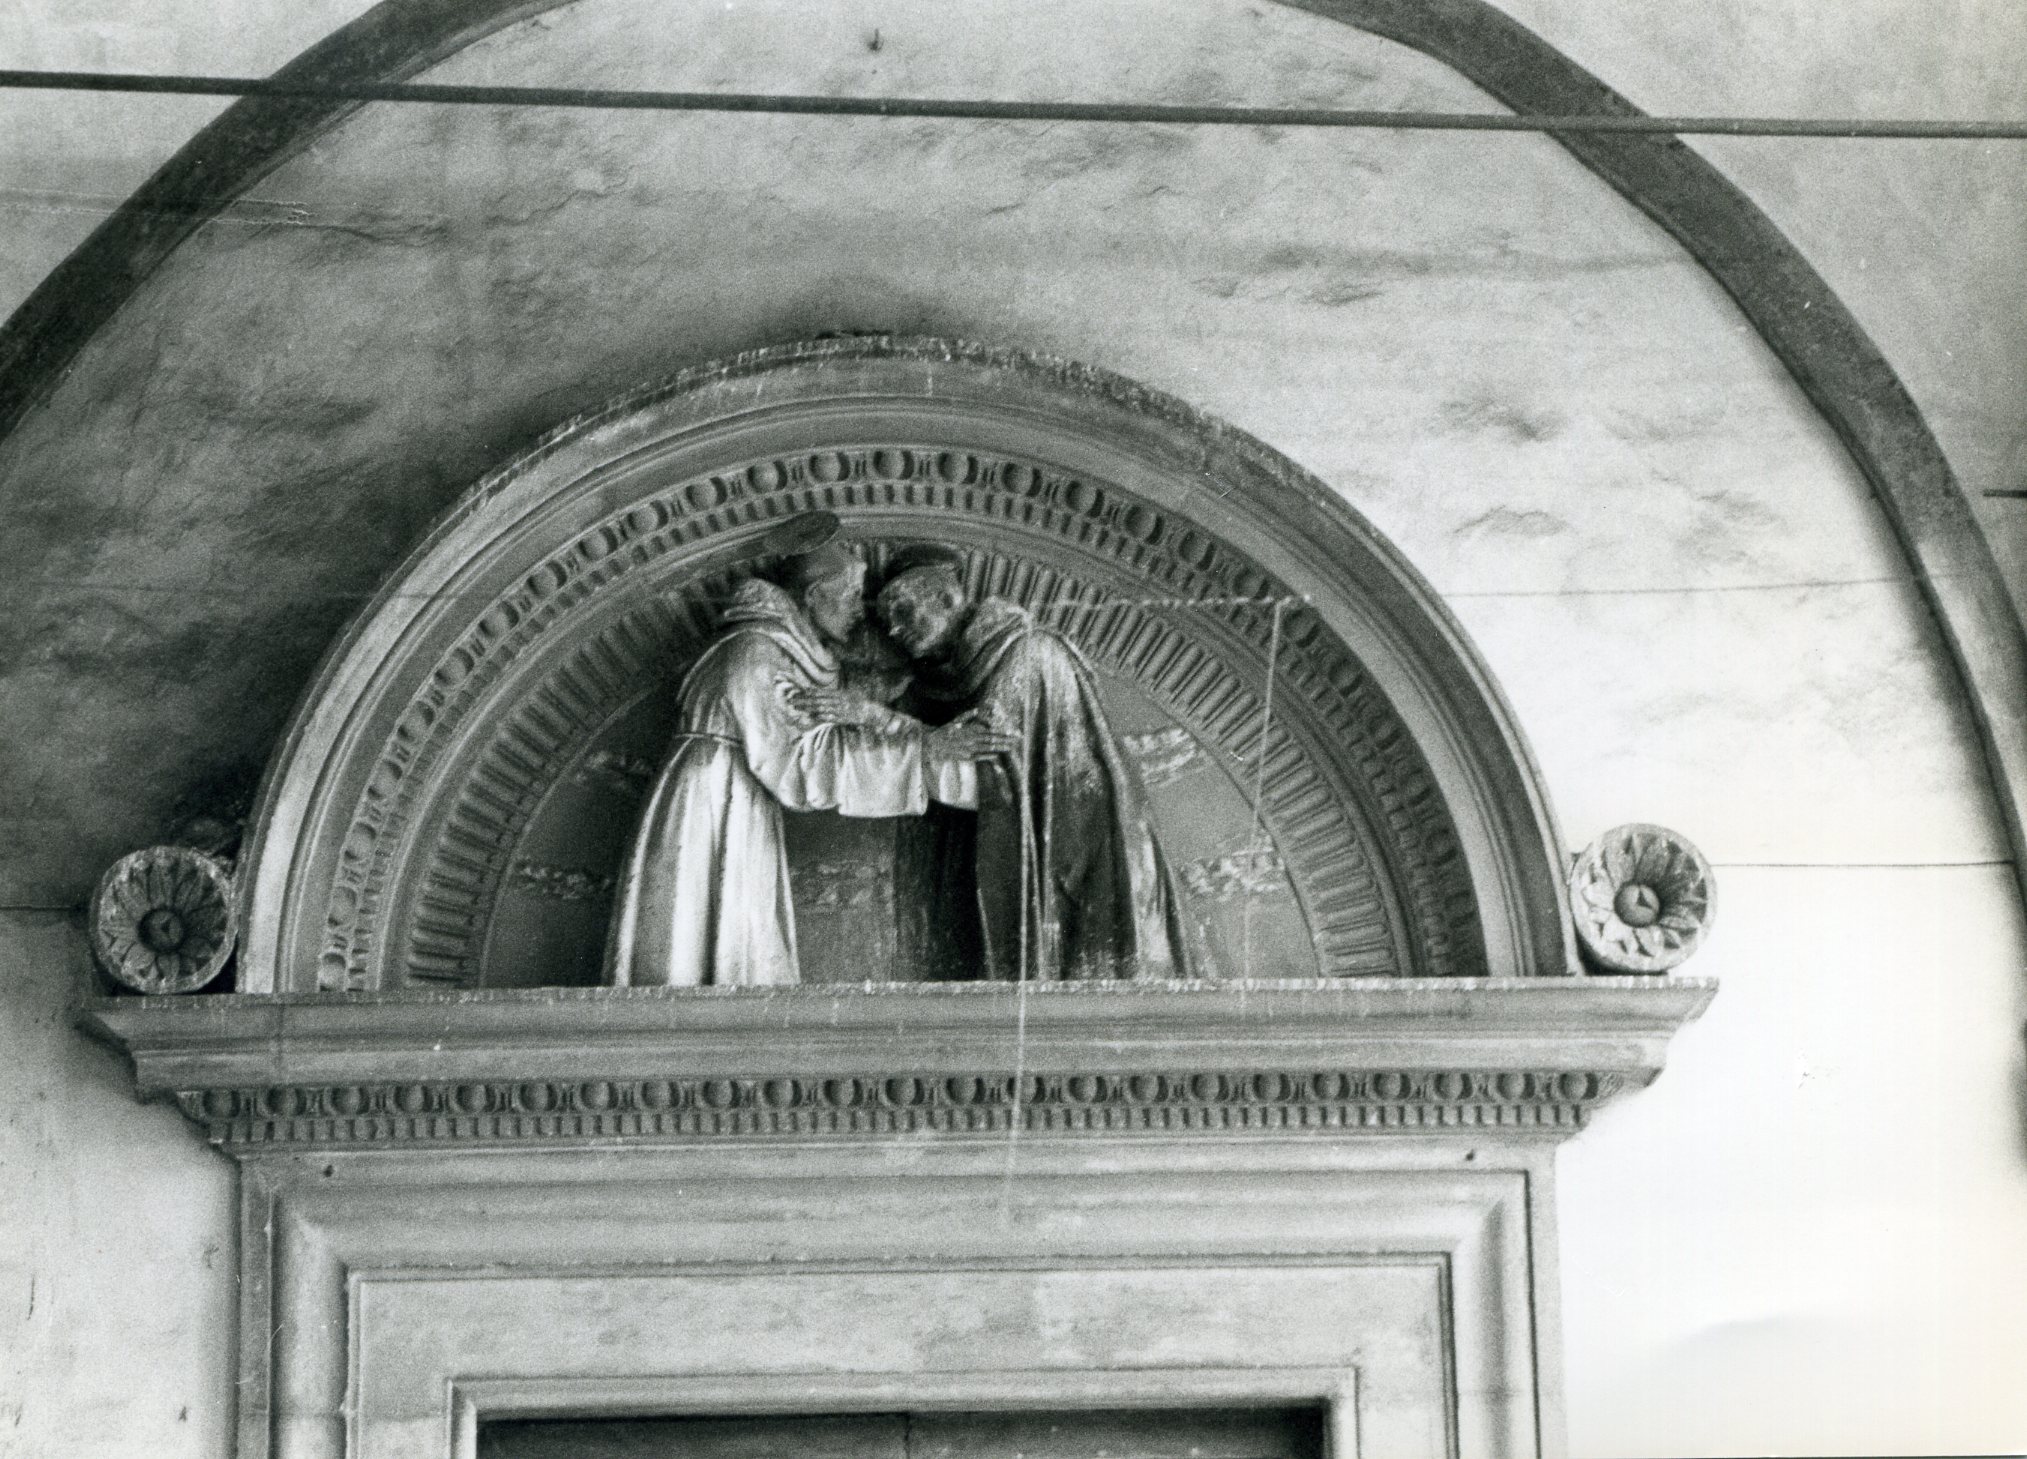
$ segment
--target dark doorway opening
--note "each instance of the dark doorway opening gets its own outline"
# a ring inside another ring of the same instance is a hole
[[[645,1419],[500,1421],[483,1425],[478,1446],[479,1459],[1325,1459],[1325,1415],[1319,1407],[1259,1409],[1070,1410],[1006,1412],[938,1412],[795,1416],[711,1416]]]

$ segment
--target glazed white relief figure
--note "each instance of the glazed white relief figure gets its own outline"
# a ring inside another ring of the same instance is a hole
[[[850,724],[812,714],[799,695],[840,686],[840,654],[865,627],[864,560],[838,541],[839,521],[829,513],[808,513],[784,525],[763,546],[783,561],[773,581],[757,577],[740,583],[722,617],[722,631],[682,679],[673,749],[650,794],[618,888],[607,954],[606,981],[616,986],[775,985],[799,982],[796,937],[781,819],[784,811],[832,810],[854,817],[920,816],[932,801],[954,807],[976,806],[979,760],[1012,747],[1013,740],[968,715],[932,731],[905,716],[867,713]]]

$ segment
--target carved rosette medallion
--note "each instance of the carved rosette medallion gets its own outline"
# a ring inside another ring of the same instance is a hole
[[[232,875],[223,861],[189,847],[167,846],[139,850],[119,860],[101,879],[89,908],[89,936],[100,967],[119,984],[142,994],[190,993],[215,979],[232,953],[238,929]]]
[[[1714,910],[1714,881],[1710,866],[1694,846],[1675,833],[1653,824],[1630,824],[1615,828],[1591,844],[1577,860],[1570,877],[1571,900],[1579,939],[1586,955],[1598,966],[1612,972],[1640,974],[1665,973],[1686,961],[1699,948]]]

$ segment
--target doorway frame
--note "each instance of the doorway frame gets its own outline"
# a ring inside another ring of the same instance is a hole
[[[1046,1369],[993,1369],[960,1374],[744,1376],[687,1377],[609,1382],[478,1379],[452,1383],[452,1459],[478,1459],[478,1433],[485,1422],[512,1418],[733,1417],[841,1415],[892,1411],[898,1404],[910,1411],[1026,1411],[1288,1407],[1318,1407],[1324,1412],[1325,1459],[1349,1459],[1357,1454],[1357,1370],[1290,1367],[1259,1369],[1146,1368],[1129,1373],[1071,1373]],[[784,1404],[781,1392],[791,1386],[796,1399]]]

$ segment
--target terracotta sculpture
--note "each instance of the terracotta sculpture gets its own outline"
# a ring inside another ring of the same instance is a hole
[[[799,980],[795,930],[781,831],[781,812],[833,809],[851,817],[920,816],[932,802],[968,808],[976,803],[976,760],[1013,745],[969,716],[932,731],[902,716],[883,715],[879,724],[842,724],[818,719],[796,707],[795,691],[835,687],[840,675],[838,651],[864,622],[864,561],[836,542],[837,518],[811,512],[776,530],[765,546],[785,560],[775,582],[755,577],[740,585],[723,617],[724,629],[681,681],[674,751],[653,787],[619,886],[604,979],[611,985],[792,984]]]
[[[1011,603],[968,593],[957,554],[935,546],[913,546],[896,553],[878,596],[878,612],[893,640],[916,662],[910,707],[929,722],[958,722],[971,713],[1017,738],[1018,748],[981,772],[976,815],[934,814],[929,818],[920,879],[927,885],[908,901],[919,914],[903,923],[928,944],[921,952],[937,976],[1012,980],[1190,976],[1195,962],[1176,887],[1149,824],[1144,788],[1107,722],[1092,669],[1077,648]]]

